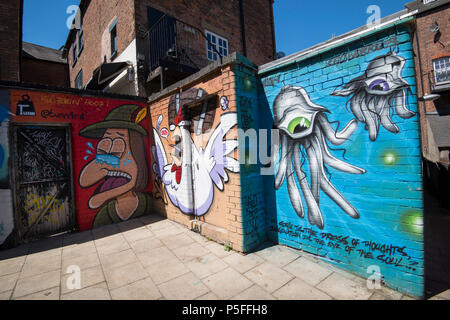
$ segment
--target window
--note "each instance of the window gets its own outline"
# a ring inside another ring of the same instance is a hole
[[[206,31],[206,36],[208,40],[207,43],[207,56],[208,60],[213,61],[217,61],[219,57],[217,53],[218,52],[223,56],[228,56],[228,40],[213,33],[209,31]],[[215,46],[216,50],[213,50]]]
[[[77,76],[75,80],[75,88],[78,89],[83,89],[83,72],[81,69]]]
[[[111,58],[109,59],[113,60],[116,57],[117,53],[117,21],[116,19],[110,28],[111,49]]]
[[[436,84],[442,84],[440,83],[450,82],[450,56],[446,57],[445,57],[434,60],[433,63],[435,76],[435,80]]]
[[[80,28],[78,30],[78,56],[80,55],[84,47],[84,35],[83,28],[83,24],[81,21],[80,26]]]

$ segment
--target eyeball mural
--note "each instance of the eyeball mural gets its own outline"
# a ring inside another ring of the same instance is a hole
[[[200,110],[188,112],[184,107],[188,103],[194,102],[207,94],[204,90],[194,88],[172,97],[169,103],[169,131],[168,140],[170,144],[167,153],[162,142],[162,137],[157,130],[153,131],[155,143],[152,149],[154,165],[156,197],[162,199],[168,205],[168,200],[183,213],[189,215],[202,216],[208,213],[214,200],[215,188],[223,192],[225,185],[229,180],[228,172],[239,173],[240,168],[239,163],[232,155],[238,147],[238,141],[233,139],[228,140],[224,139],[237,124],[237,115],[231,112],[220,115],[220,124],[214,129],[213,125],[218,105],[216,98],[212,103],[206,102],[199,105]],[[209,141],[203,141],[203,134],[209,134]]]
[[[147,109],[132,105],[123,105],[110,112],[103,121],[87,126],[78,133],[81,137],[98,140],[94,159],[84,166],[79,177],[79,183],[82,188],[88,188],[99,185],[88,201],[88,207],[92,210],[99,210],[94,219],[93,228],[128,220],[145,215],[149,211],[151,204],[151,198],[149,194],[137,191],[146,189],[148,182],[148,170],[144,139],[147,135],[146,131],[139,123],[147,116]]]
[[[327,141],[335,145],[340,145],[347,141],[357,127],[357,121],[353,120],[340,132],[336,132],[330,124],[326,115],[329,111],[324,107],[314,104],[310,99],[306,91],[301,87],[285,86],[275,100],[273,107],[274,119],[274,126],[280,130],[281,138],[281,156],[280,165],[275,180],[275,190],[280,189],[286,179],[290,199],[293,207],[300,218],[304,218],[305,214],[301,194],[302,193],[308,209],[308,219],[311,224],[323,230],[325,223],[320,207],[320,191],[323,191],[352,218],[356,219],[360,217],[358,212],[339,192],[326,175],[326,166],[330,166],[337,170],[352,174],[364,174],[366,171],[336,158],[330,153]],[[310,186],[308,183],[306,174],[303,168],[304,156],[308,159],[309,166]],[[300,184],[299,190],[295,176]]]
[[[417,114],[408,109],[408,95],[410,91],[410,85],[403,79],[401,75],[405,65],[405,59],[393,52],[391,53],[374,58],[368,66],[364,74],[352,80],[345,85],[343,89],[337,90],[332,93],[333,96],[340,96],[349,97],[349,103],[352,112],[358,121],[365,124],[370,137],[371,141],[376,141],[378,137],[380,128],[380,124],[388,131],[396,134],[400,132],[399,128],[392,119],[393,110],[395,110],[396,114],[403,119],[410,119]]]

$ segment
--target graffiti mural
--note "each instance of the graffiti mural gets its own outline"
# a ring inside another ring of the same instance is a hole
[[[417,116],[416,73],[409,27],[405,24],[369,35],[319,54],[284,62],[282,67],[267,68],[261,76],[269,111],[262,120],[268,130],[273,125],[280,133],[279,161],[275,165],[275,177],[264,184],[266,193],[273,196],[273,204],[267,214],[268,235],[273,241],[314,254],[339,267],[365,277],[370,266],[377,265],[387,286],[418,297],[423,294],[424,282],[423,193],[419,120]]]
[[[37,123],[50,125],[70,123],[71,130],[72,160],[73,171],[68,174],[73,178],[77,227],[82,231],[135,218],[150,213],[152,185],[149,179],[150,173],[150,162],[148,104],[140,102],[80,96],[69,94],[20,90],[11,90],[11,105],[15,105],[21,113],[13,116],[13,122]],[[43,179],[47,176],[58,176],[57,167],[42,161],[39,170],[33,169],[37,161],[33,155],[33,148],[25,148],[22,157],[28,169],[22,178],[30,180]],[[61,153],[63,142],[41,130],[33,135],[33,141],[41,142],[50,158],[61,162],[68,156]],[[30,213],[30,219],[34,222],[36,212],[50,202],[46,194],[40,194],[31,191],[24,195],[25,207]],[[68,206],[58,198],[50,204],[49,214],[44,218],[51,222],[58,218],[59,203]]]
[[[354,174],[365,174],[365,170],[349,164],[334,157],[329,150],[327,140],[336,145],[340,145],[346,142],[353,133],[357,127],[357,122],[353,120],[340,132],[336,132],[332,127],[325,113],[329,112],[326,108],[313,103],[304,89],[300,87],[285,86],[275,100],[273,107],[275,128],[280,129],[281,139],[281,157],[279,169],[275,179],[275,187],[278,191],[286,179],[290,199],[294,209],[300,218],[304,219],[305,215],[301,197],[294,174],[295,172],[308,208],[308,219],[311,224],[323,230],[324,221],[320,206],[320,191],[322,190],[352,218],[359,219],[360,215],[356,209],[337,191],[335,186],[331,183],[326,174],[326,165],[343,172]],[[308,157],[311,184],[309,186],[303,168],[303,157]]]
[[[417,114],[411,111],[407,108],[408,102],[408,95],[410,91],[410,85],[402,78],[402,74],[405,64],[405,59],[393,52],[391,53],[374,58],[370,63],[363,75],[352,80],[344,86],[344,88],[333,92],[332,95],[350,97],[349,102],[352,112],[359,122],[364,123],[372,141],[376,141],[379,134],[380,124],[388,131],[396,134],[400,132],[399,127],[391,120],[392,109],[395,109],[397,115],[403,119],[410,119]]]
[[[224,139],[237,124],[237,118],[236,113],[230,112],[221,115],[219,125],[214,129],[213,125],[216,118],[216,110],[218,106],[217,98],[200,103],[197,111],[184,109],[186,105],[200,99],[208,94],[202,89],[191,89],[181,94],[177,94],[170,99],[168,111],[169,129],[159,129],[164,116],[160,115],[154,134],[155,144],[152,148],[153,159],[155,160],[154,167],[156,196],[165,200],[170,199],[171,203],[185,214],[199,216],[207,214],[214,200],[215,188],[223,192],[225,185],[229,180],[228,172],[239,173],[239,163],[232,155],[238,147],[238,139]],[[167,153],[162,140],[166,138],[170,143]],[[221,99],[222,106],[226,99]],[[204,139],[207,134],[208,139]]]
[[[147,137],[147,132],[140,124],[146,117],[147,109],[132,105],[123,105],[110,112],[103,121],[87,126],[80,131],[79,136],[90,139],[98,139],[96,154],[95,158],[84,167],[79,178],[81,188],[88,188],[99,185],[90,199],[88,203],[89,208],[93,210],[100,209],[95,218],[93,224],[94,228],[127,220],[145,215],[150,210],[151,198],[149,194],[136,191],[146,189],[148,182],[148,168],[143,137]]]

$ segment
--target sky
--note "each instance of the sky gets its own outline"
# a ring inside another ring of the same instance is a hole
[[[302,50],[331,38],[333,34],[337,36],[364,25],[371,14],[365,13],[370,5],[377,5],[380,9],[382,18],[405,8],[404,4],[412,0],[275,0],[274,9],[277,46],[277,51],[282,51],[288,55]],[[69,31],[66,25],[71,13],[66,13],[69,6],[79,4],[80,0],[24,0],[24,27],[23,40],[29,42],[57,49],[64,45]]]

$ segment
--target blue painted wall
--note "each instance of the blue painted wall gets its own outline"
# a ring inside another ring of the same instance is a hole
[[[274,103],[283,88],[290,85],[304,88],[312,103],[327,108],[330,113],[325,113],[333,129],[340,131],[351,121],[357,117],[352,111],[350,101],[352,95],[344,96],[335,94],[354,81],[363,87],[366,79],[373,82],[366,84],[364,100],[368,101],[376,90],[386,91],[402,81],[409,85],[406,109],[416,113],[401,118],[394,105],[388,109],[392,119],[399,129],[399,133],[391,133],[381,124],[376,139],[371,139],[364,123],[359,120],[357,128],[344,144],[337,146],[327,142],[331,154],[338,159],[365,170],[366,174],[351,174],[337,170],[325,164],[325,174],[335,188],[359,213],[360,219],[352,218],[334,201],[321,190],[318,203],[324,222],[323,229],[310,223],[308,216],[309,211],[299,179],[295,178],[305,211],[305,218],[301,219],[293,207],[286,180],[276,192],[272,179],[266,178],[265,190],[267,195],[266,212],[269,237],[274,241],[318,255],[330,263],[366,278],[373,274],[367,271],[369,266],[378,266],[385,282],[388,286],[414,296],[421,297],[424,291],[423,197],[422,185],[420,135],[413,51],[408,23],[384,30],[343,46],[299,62],[293,63],[261,75],[266,98],[266,107],[270,110],[261,122],[260,126],[270,128],[274,122]],[[366,69],[374,67],[378,57],[389,54],[394,58],[391,67],[401,66],[400,77],[393,71],[389,72]],[[311,186],[310,160],[305,151],[300,155],[307,181]],[[375,108],[381,109],[382,93],[374,100]],[[374,82],[376,77],[385,79],[385,82]],[[270,201],[272,193],[275,199]]]

